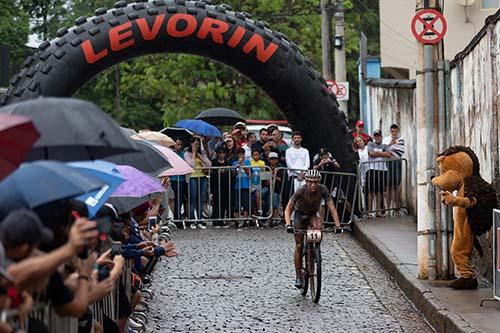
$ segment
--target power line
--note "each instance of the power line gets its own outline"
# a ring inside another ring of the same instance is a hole
[[[386,23],[379,17],[380,22],[385,26],[394,32],[398,35],[403,39],[411,43],[412,46],[415,47],[414,42],[415,41],[412,41],[407,38],[398,31],[388,24]],[[362,6],[365,10],[370,11],[370,10],[365,4],[360,1],[362,0],[353,0],[357,3]]]

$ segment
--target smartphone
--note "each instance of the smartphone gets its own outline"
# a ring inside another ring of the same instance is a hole
[[[104,234],[109,235],[111,232],[111,219],[108,217],[101,217],[103,218],[99,218],[95,219],[95,220],[99,234]]]
[[[157,225],[157,217],[155,216],[153,217],[149,217],[148,226],[149,229],[151,229]]]
[[[112,242],[111,249],[111,256],[113,257],[122,253],[122,244],[118,242]]]

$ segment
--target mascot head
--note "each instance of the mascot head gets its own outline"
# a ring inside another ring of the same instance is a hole
[[[464,178],[472,176],[479,176],[479,162],[477,157],[473,151],[469,147],[459,146],[452,146],[447,149],[438,155],[437,161],[439,166],[441,175],[436,177],[432,181],[433,185],[437,186],[443,190],[451,192],[456,190],[464,184]]]

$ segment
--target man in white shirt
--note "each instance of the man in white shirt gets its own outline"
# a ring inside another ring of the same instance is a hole
[[[382,135],[381,131],[377,129],[373,134],[373,142],[368,142],[369,168],[366,178],[368,194],[368,210],[375,211],[377,217],[384,217],[384,208],[383,195],[385,191],[387,180],[387,167],[386,160],[392,156],[388,151],[387,145],[382,144]],[[375,206],[372,205],[375,199]]]
[[[388,171],[387,178],[387,185],[386,189],[387,193],[387,207],[396,209],[393,215],[399,215],[399,209],[401,206],[401,191],[402,169],[402,161],[400,160],[405,152],[405,144],[404,139],[399,136],[399,128],[397,124],[392,124],[390,128],[391,136],[385,137],[382,143],[387,146],[387,151],[391,153],[393,161],[387,161],[387,167]],[[394,206],[391,205],[394,200]]]
[[[299,132],[292,132],[292,147],[287,149],[285,155],[286,165],[288,169],[295,169],[293,170],[289,170],[288,174],[290,186],[289,192],[286,194],[290,194],[298,190],[304,179],[305,172],[310,168],[310,162],[309,151],[301,146],[302,140],[302,134]]]

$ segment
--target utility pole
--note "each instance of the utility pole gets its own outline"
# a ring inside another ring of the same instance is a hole
[[[332,64],[331,58],[332,50],[332,18],[331,5],[330,0],[321,0],[321,26],[322,48],[322,75],[325,80],[333,80],[332,68],[331,64]]]
[[[346,67],[345,44],[344,19],[344,5],[343,0],[334,0],[335,2],[334,8],[335,32],[335,38],[334,42],[335,52],[335,82],[346,82]],[[347,101],[339,102],[340,108],[347,116]]]
[[[431,181],[436,172],[436,164],[435,160],[437,143],[436,121],[438,120],[438,113],[435,93],[437,78],[436,74],[438,55],[438,50],[442,45],[442,41],[436,44],[418,44],[417,68],[418,68],[416,79],[417,83],[417,194],[418,218],[417,222],[418,278],[435,280],[437,276],[438,258],[436,249],[438,218],[436,211],[438,207],[436,203],[436,191]],[[417,12],[423,9],[432,8],[440,11],[438,0],[416,0],[416,8]]]

